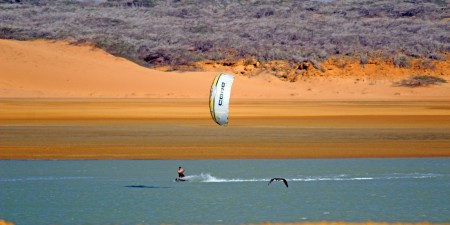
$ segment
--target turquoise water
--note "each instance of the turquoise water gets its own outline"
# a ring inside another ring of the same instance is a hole
[[[154,224],[168,223],[173,224],[242,224],[268,222],[343,221],[355,222],[366,221],[399,222],[450,222],[450,158],[426,158],[424,159],[348,159],[326,160],[201,160],[175,161],[169,160],[153,161],[141,160],[119,161],[0,161],[0,218],[13,222],[17,225],[40,224]],[[188,182],[173,182],[179,165],[185,168]],[[288,179],[289,189],[281,181],[267,185],[269,178],[282,177]]]

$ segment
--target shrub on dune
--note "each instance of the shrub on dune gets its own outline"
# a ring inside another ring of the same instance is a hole
[[[439,84],[443,83],[447,83],[448,82],[444,79],[439,77],[427,75],[422,75],[424,76],[411,76],[410,78],[394,83],[395,86],[412,87],[421,87]]]

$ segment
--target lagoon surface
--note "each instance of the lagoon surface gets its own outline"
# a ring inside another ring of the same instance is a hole
[[[450,222],[450,158],[422,158],[398,159],[321,159],[299,160],[143,160],[41,161],[22,161],[16,160],[0,161],[0,218],[13,222],[17,225],[41,224],[242,224],[269,222],[340,221],[355,222],[369,221],[390,222]],[[188,182],[174,182],[178,165],[185,168]],[[267,183],[272,177],[285,177],[289,183],[289,189],[281,182]]]

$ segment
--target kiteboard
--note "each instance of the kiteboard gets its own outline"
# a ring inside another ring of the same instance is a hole
[[[181,178],[175,178],[175,182],[183,182],[188,180]]]

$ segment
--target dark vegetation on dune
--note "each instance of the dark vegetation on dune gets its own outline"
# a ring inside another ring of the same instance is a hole
[[[267,62],[275,60],[282,60],[292,63],[309,62],[314,65],[331,57],[349,56],[360,60],[361,64],[374,57],[383,57],[393,62],[397,67],[409,67],[409,59],[416,58],[431,60],[443,60],[450,51],[450,13],[448,0],[307,0],[298,1],[276,0],[28,0],[0,0],[0,38],[24,40],[39,39],[61,39],[70,40],[74,43],[91,43],[115,55],[124,57],[147,67],[168,66],[173,69],[199,61],[212,60],[222,62],[224,66],[243,59],[252,62]]]
[[[440,84],[444,83],[448,83],[447,82],[445,79],[438,77],[426,75],[422,75],[424,76],[412,76],[407,79],[402,80],[393,84],[396,86],[413,87],[423,87],[427,86]]]

